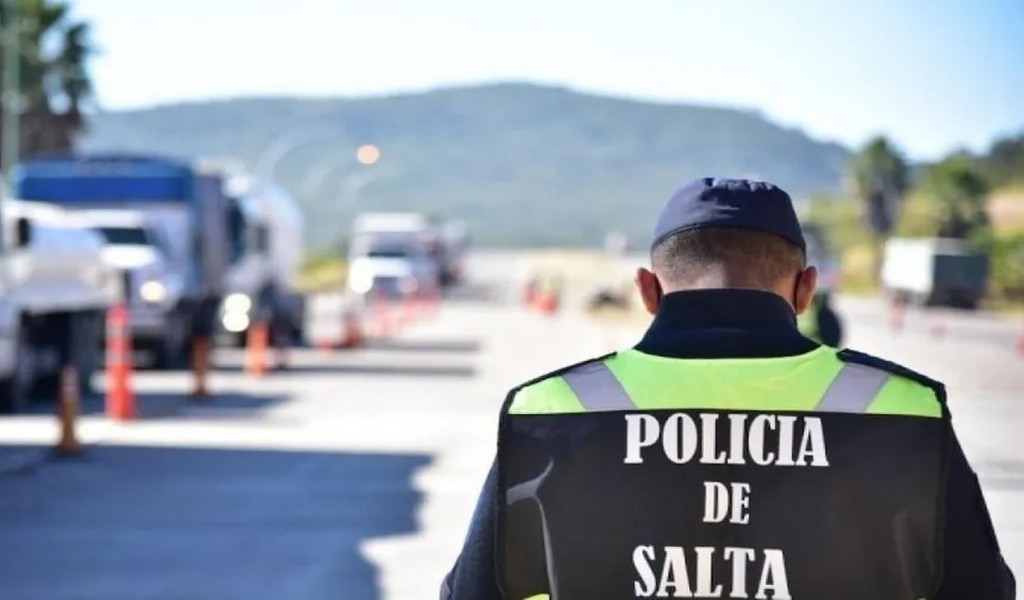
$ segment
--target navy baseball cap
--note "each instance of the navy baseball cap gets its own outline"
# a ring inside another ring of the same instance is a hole
[[[741,228],[761,231],[777,235],[790,241],[806,252],[806,243],[790,197],[786,192],[771,183],[741,179],[702,178],[692,182],[679,189],[666,203],[657,219],[652,249],[670,236],[680,232],[708,227]]]

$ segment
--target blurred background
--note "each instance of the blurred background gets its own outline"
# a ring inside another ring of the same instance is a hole
[[[1004,550],[1019,576],[1024,569],[1024,452],[1018,448],[1024,408],[1024,3],[1012,0],[953,3],[776,0],[594,2],[350,0],[2,0],[0,163],[4,177],[0,270],[0,475],[0,595],[4,598],[417,598],[431,596],[455,555],[493,449],[497,411],[506,389],[541,372],[634,343],[648,321],[632,294],[632,269],[643,264],[655,215],[675,189],[695,176],[748,177],[773,181],[793,195],[810,241],[809,257],[824,273],[819,301],[800,326],[817,339],[887,356],[948,383],[955,423],[985,488]],[[82,460],[53,460],[53,445]]]

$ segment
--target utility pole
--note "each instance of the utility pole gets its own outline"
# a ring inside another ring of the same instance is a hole
[[[2,112],[2,144],[0,144],[0,170],[5,180],[3,197],[0,197],[0,223],[2,223],[2,210],[3,202],[10,189],[12,168],[19,161],[20,145],[20,114],[21,110],[20,69],[20,27],[19,0],[4,0],[3,47]],[[0,253],[3,253],[3,227],[0,227]]]

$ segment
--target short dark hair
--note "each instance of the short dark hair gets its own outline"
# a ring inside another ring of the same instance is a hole
[[[743,286],[770,289],[784,278],[797,273],[805,267],[805,254],[800,247],[779,235],[753,229],[708,227],[679,232],[668,237],[652,249],[652,267],[658,275],[677,285],[685,285],[696,281],[713,269],[727,269],[734,277],[738,276]]]

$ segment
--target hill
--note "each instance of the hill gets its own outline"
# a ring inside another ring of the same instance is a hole
[[[479,244],[526,246],[599,244],[609,229],[624,231],[634,243],[643,244],[658,208],[681,182],[700,175],[758,176],[775,181],[797,196],[837,189],[847,151],[839,145],[813,140],[800,131],[779,126],[753,112],[702,106],[657,104],[583,94],[564,89],[523,84],[498,84],[383,97],[332,99],[263,98],[190,103],[95,115],[81,147],[86,150],[138,150],[184,157],[232,156],[252,165],[281,139],[302,140],[278,160],[273,174],[298,195],[309,217],[309,246],[316,248],[339,241],[353,212],[358,210],[411,209],[467,220]],[[382,160],[371,168],[355,164],[353,148],[369,141],[382,148]]]

